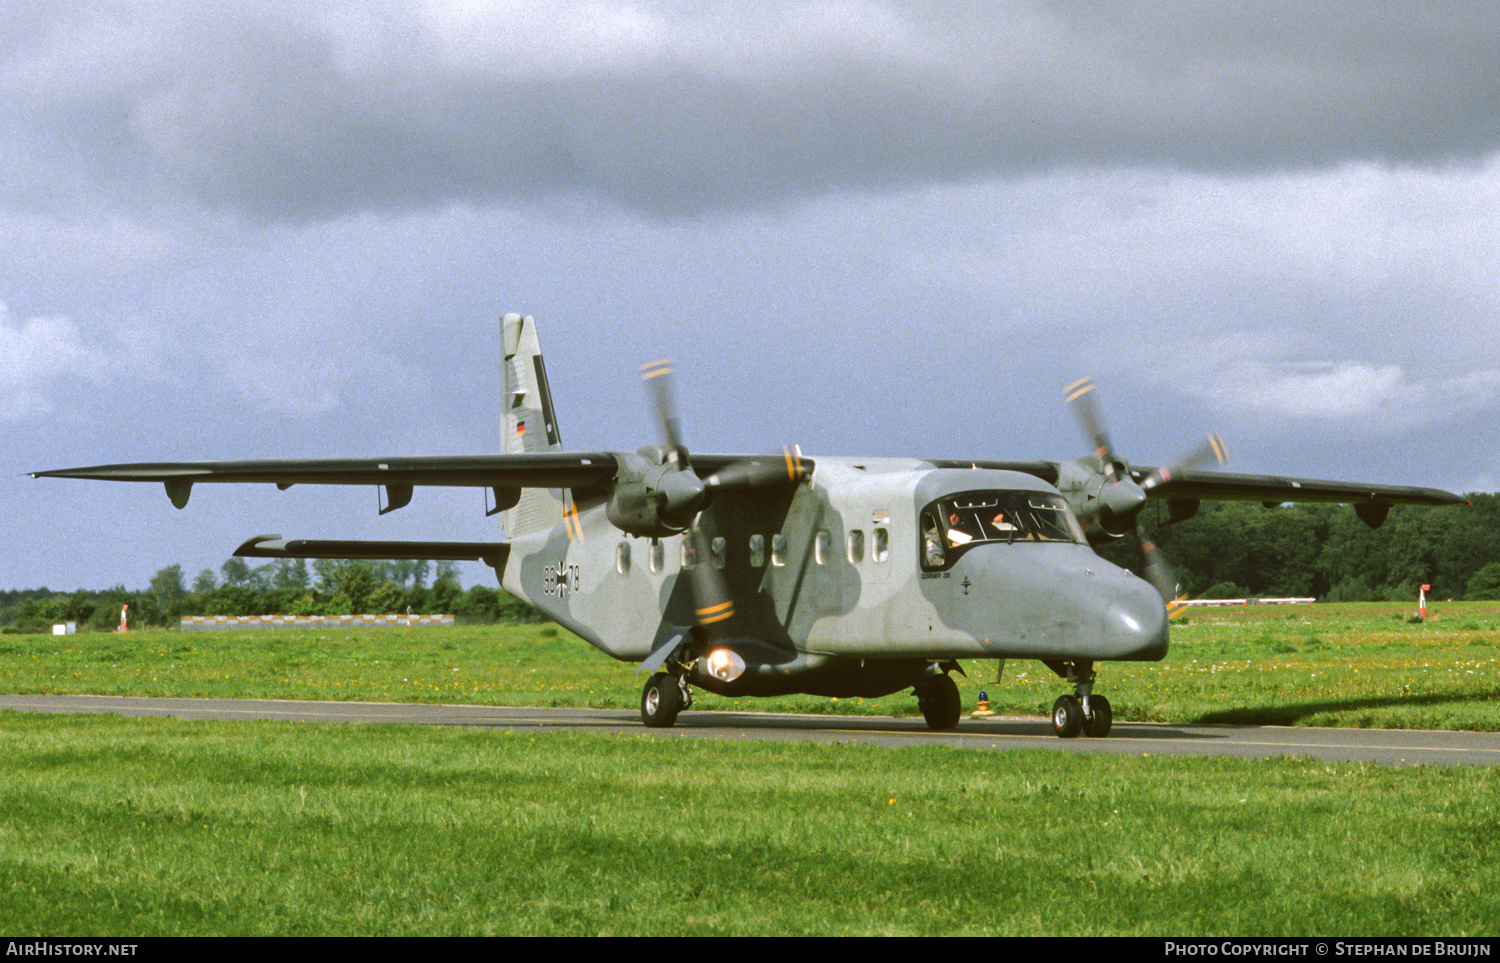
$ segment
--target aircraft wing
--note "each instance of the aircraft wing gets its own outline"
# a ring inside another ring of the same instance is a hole
[[[386,486],[392,510],[408,503],[413,486],[494,488],[507,491],[523,488],[591,489],[610,485],[634,456],[603,452],[537,452],[500,454],[349,459],[273,460],[141,463],[106,465],[31,472],[33,478],[47,477],[161,483],[177,508],[186,506],[193,485],[201,483],[272,483],[283,490],[296,485],[367,485]],[[748,471],[759,471],[786,482],[805,477],[814,467],[813,461],[799,456],[704,455],[693,458],[706,477],[732,468],[742,476]]]
[[[1382,484],[1320,480],[1211,471],[1181,471],[1172,473],[1169,480],[1152,486],[1147,493],[1152,499],[1226,501],[1256,501],[1274,504],[1289,502],[1324,502],[1350,504],[1374,501],[1392,504],[1440,505],[1464,503],[1463,497],[1443,490]],[[1059,482],[1061,463],[1052,461],[1006,461],[931,459],[931,463],[940,468],[976,468],[1014,471],[1030,474],[1052,484]],[[1133,466],[1129,474],[1138,485],[1159,470],[1151,466]]]
[[[618,471],[617,459],[610,453],[543,452],[539,453],[346,459],[275,460],[119,464],[33,472],[31,476],[162,483],[176,507],[185,507],[192,485],[200,483],[269,483],[285,489],[298,484],[388,486],[394,501],[402,490],[408,499],[413,486],[520,488],[586,488],[608,482]]]
[[[1175,500],[1256,501],[1271,504],[1290,502],[1324,502],[1350,504],[1373,502],[1437,506],[1464,503],[1464,497],[1438,489],[1353,482],[1332,481],[1221,472],[1182,471],[1148,490],[1149,498]],[[1149,467],[1132,467],[1131,474],[1138,484],[1157,470]]]

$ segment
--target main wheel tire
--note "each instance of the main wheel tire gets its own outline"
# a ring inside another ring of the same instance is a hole
[[[1083,731],[1086,736],[1096,738],[1102,738],[1108,735],[1112,727],[1112,709],[1108,699],[1102,696],[1094,695],[1089,698],[1090,712],[1085,713],[1083,721]]]
[[[682,708],[683,701],[680,687],[676,678],[663,672],[652,676],[646,683],[643,689],[641,699],[641,718],[646,727],[663,728],[672,726]]]
[[[1074,738],[1078,736],[1084,723],[1082,707],[1077,698],[1071,695],[1065,695],[1057,698],[1053,708],[1053,722],[1055,734],[1061,738]]]
[[[960,720],[962,709],[961,698],[956,684],[947,674],[938,674],[925,681],[918,691],[919,707],[929,728],[940,731],[955,729]]]

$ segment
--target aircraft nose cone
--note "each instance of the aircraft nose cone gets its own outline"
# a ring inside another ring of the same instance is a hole
[[[1159,595],[1149,586],[1143,586],[1143,591],[1134,593],[1127,599],[1117,600],[1108,607],[1105,618],[1105,632],[1111,648],[1122,652],[1125,659],[1153,661],[1160,660],[1167,654],[1169,623],[1165,607]]]

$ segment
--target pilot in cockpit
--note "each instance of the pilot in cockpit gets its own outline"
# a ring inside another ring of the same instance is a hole
[[[957,511],[951,511],[948,520],[948,531],[947,536],[950,545],[956,547],[966,544],[974,540],[978,535],[973,524],[972,518],[963,516]]]

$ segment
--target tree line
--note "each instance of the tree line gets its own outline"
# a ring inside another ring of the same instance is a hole
[[[1174,525],[1162,525],[1167,513],[1148,506],[1141,519],[1173,568],[1180,590],[1192,597],[1315,597],[1324,601],[1416,600],[1420,585],[1430,585],[1429,597],[1447,599],[1500,599],[1500,494],[1469,494],[1470,503],[1438,507],[1393,506],[1383,526],[1371,530],[1348,506],[1313,504],[1266,507],[1256,503],[1203,503],[1196,517]],[[1102,548],[1101,554],[1138,570],[1139,558],[1132,539],[1126,538]]]
[[[73,622],[81,629],[112,630],[118,625],[122,605],[128,605],[130,627],[176,626],[184,616],[251,615],[452,614],[468,622],[522,621],[534,618],[531,608],[494,589],[479,584],[463,590],[455,563],[418,561],[296,560],[282,558],[254,568],[243,558],[234,557],[217,570],[204,569],[188,585],[180,564],[157,570],[146,590],[129,590],[123,586],[97,591],[80,589],[70,593],[41,589],[0,591],[0,626],[7,632],[46,632],[54,624]]]

